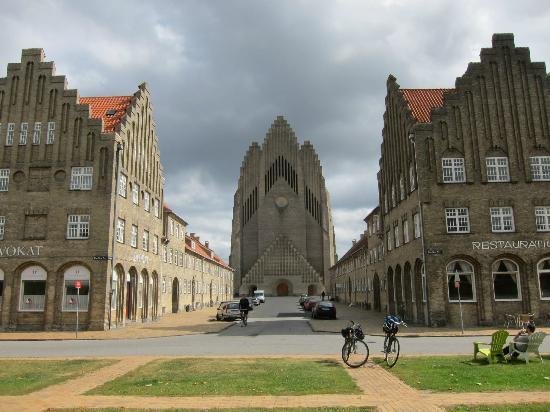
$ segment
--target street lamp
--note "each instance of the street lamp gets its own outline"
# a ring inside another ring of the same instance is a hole
[[[459,273],[457,269],[455,269],[454,274],[454,285],[457,290],[458,294],[459,306],[460,315],[461,327],[462,336],[464,334],[463,315],[462,307],[461,305],[460,284],[461,282]]]

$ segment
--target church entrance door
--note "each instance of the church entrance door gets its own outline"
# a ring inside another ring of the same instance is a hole
[[[288,296],[289,290],[288,285],[285,283],[279,283],[277,287],[277,295],[280,296]]]

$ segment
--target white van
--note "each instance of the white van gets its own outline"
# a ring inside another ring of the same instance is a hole
[[[265,303],[265,297],[264,290],[255,290],[254,293],[254,297],[257,297],[261,303]]]

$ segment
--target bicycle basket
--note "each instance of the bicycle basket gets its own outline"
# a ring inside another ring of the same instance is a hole
[[[342,329],[341,332],[342,336],[347,339],[349,336],[351,332],[351,328],[349,327]]]
[[[365,336],[363,331],[360,329],[355,329],[355,335],[356,339],[361,340],[363,340]]]

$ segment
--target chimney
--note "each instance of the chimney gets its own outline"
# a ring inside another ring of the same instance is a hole
[[[190,232],[190,237],[195,238],[195,234],[197,233],[192,232],[191,234]]]
[[[204,244],[207,249],[209,249],[209,241],[205,241]]]
[[[356,240],[355,238],[352,242],[352,245],[355,245],[356,244]]]

